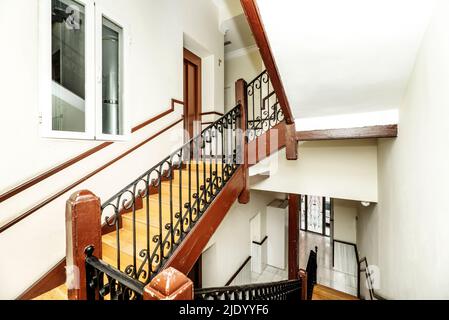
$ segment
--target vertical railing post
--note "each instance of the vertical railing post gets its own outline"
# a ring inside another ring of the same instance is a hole
[[[145,287],[143,296],[144,300],[193,300],[194,294],[193,287],[194,289],[193,283],[187,276],[177,270],[173,268],[169,268],[164,270],[160,273]]]
[[[301,269],[299,271],[298,277],[301,282],[301,300],[308,300],[307,282],[307,273],[305,270]]]
[[[296,194],[288,194],[288,227],[289,225],[288,232],[288,276],[289,280],[293,280],[297,279],[297,275],[299,267],[299,229],[298,222],[299,206],[300,196]]]
[[[294,122],[291,124],[286,124],[285,136],[286,152],[286,156],[287,160],[297,160],[298,158],[298,142],[296,138],[296,127]]]
[[[238,79],[235,84],[235,93],[236,103],[240,105],[240,122],[239,126],[240,132],[239,144],[237,147],[237,152],[240,152],[241,157],[239,157],[243,171],[243,188],[240,194],[238,199],[240,204],[245,204],[249,203],[250,199],[249,178],[249,165],[247,129],[248,128],[247,121],[247,108],[248,104],[247,87],[247,82],[243,79]]]
[[[87,300],[87,288],[85,258],[85,249],[89,246],[94,246],[96,258],[102,259],[101,220],[101,208],[100,199],[91,192],[84,190],[75,193],[70,197],[66,204],[66,265],[68,296],[69,300]]]

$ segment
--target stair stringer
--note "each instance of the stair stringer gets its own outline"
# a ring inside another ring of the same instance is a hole
[[[189,273],[202,253],[212,236],[218,228],[229,210],[238,198],[244,187],[244,175],[243,168],[241,165],[210,205],[206,211],[178,247],[164,266],[164,269],[172,267],[185,274]]]

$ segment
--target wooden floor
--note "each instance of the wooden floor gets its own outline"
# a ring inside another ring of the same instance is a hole
[[[320,285],[316,285],[315,284],[313,293],[312,300],[359,300],[357,297],[341,292],[331,288]]]
[[[136,210],[135,217],[132,213],[122,214],[123,222],[122,227],[119,231],[120,245],[120,270],[123,271],[128,266],[133,264],[133,254],[136,253],[137,263],[139,267],[143,260],[139,255],[140,251],[147,248],[147,228],[150,232],[151,238],[159,233],[162,228],[163,238],[169,231],[164,228],[170,221],[171,211],[175,212],[180,211],[179,208],[184,208],[184,203],[189,203],[189,176],[192,190],[190,197],[193,199],[193,193],[198,192],[199,187],[203,185],[204,177],[209,178],[212,170],[217,172],[220,177],[222,169],[221,165],[210,167],[207,161],[199,164],[199,176],[198,178],[199,186],[197,187],[196,163],[192,164],[190,169],[191,171],[190,176],[188,167],[180,172],[176,171],[172,181],[162,181],[161,194],[153,194],[149,196],[149,201],[143,200],[143,208]],[[117,267],[117,231],[102,236],[102,260],[112,266]],[[62,285],[34,299],[35,300],[67,300],[67,289],[65,285]],[[154,250],[156,244],[150,240],[150,251]],[[135,246],[134,248],[133,233],[134,227],[136,231]],[[172,199],[174,200],[170,207],[170,190],[172,190]],[[179,185],[182,184],[181,200],[179,194]],[[150,221],[149,229],[147,227],[147,221]],[[179,238],[175,235],[174,241]],[[191,216],[194,220],[197,217]]]

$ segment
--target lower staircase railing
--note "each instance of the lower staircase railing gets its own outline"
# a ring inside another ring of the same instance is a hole
[[[248,301],[271,300],[306,300],[307,298],[305,293],[307,290],[307,276],[305,272],[300,272],[299,279],[268,283],[254,284],[239,286],[232,286],[217,288],[212,288],[195,290],[195,300],[219,300]]]
[[[93,254],[95,249],[91,246],[85,249],[86,257],[86,286],[87,300],[120,300],[124,301],[131,300],[139,300],[143,299],[144,289],[144,285],[140,282],[128,276],[122,272],[98,259]]]

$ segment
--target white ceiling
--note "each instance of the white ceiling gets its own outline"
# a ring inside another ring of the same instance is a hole
[[[344,114],[365,113],[398,108],[414,66],[418,50],[432,11],[434,0],[265,0],[257,0],[267,33],[291,107],[296,118],[304,118]]]

